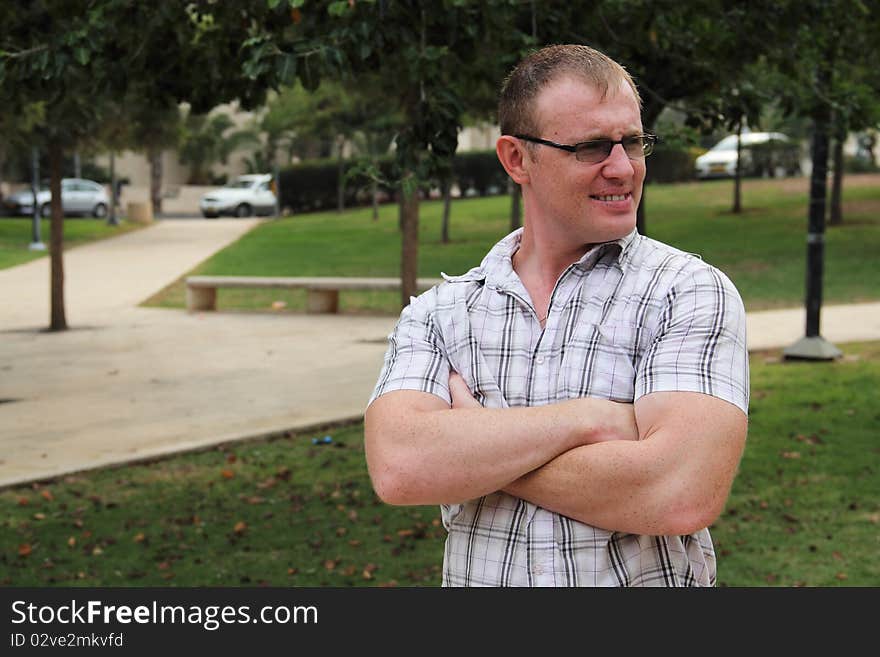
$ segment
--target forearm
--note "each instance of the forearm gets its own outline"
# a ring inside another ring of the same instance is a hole
[[[671,392],[648,395],[635,404],[640,437],[639,441],[616,441],[580,447],[563,454],[505,487],[506,492],[582,522],[607,529],[632,533],[663,535],[689,534],[711,524],[722,510],[730,490],[745,443],[748,420],[742,411],[728,403],[701,394]]]
[[[574,447],[624,435],[626,417],[631,415],[631,410],[604,400],[583,399],[536,407],[499,409],[471,408],[415,408],[410,404],[378,399],[367,411],[365,426],[367,460],[374,486],[382,499],[398,504],[456,503],[494,492]],[[415,393],[400,392],[391,395],[419,395]]]
[[[610,530],[641,534],[667,534],[690,533],[691,526],[678,525],[675,519],[687,517],[687,510],[680,507],[686,499],[671,482],[677,481],[674,472],[663,472],[664,460],[658,458],[650,444],[644,441],[613,441],[580,447],[566,452],[539,468],[526,474],[503,488],[505,492],[584,523]],[[673,463],[665,463],[670,467],[675,467]]]

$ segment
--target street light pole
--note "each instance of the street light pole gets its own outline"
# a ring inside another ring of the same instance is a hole
[[[41,239],[41,213],[38,201],[39,183],[39,153],[37,147],[32,147],[32,192],[33,198],[32,211],[32,240],[29,246],[29,250],[36,251],[46,251],[46,246]]]
[[[827,176],[829,145],[830,111],[827,103],[821,101],[813,115],[812,165],[808,219],[806,297],[806,335],[782,352],[785,359],[812,360],[832,360],[842,356],[842,351],[820,336],[820,315],[822,299]],[[818,73],[817,80],[819,89],[827,89],[830,82],[830,74],[824,66]]]

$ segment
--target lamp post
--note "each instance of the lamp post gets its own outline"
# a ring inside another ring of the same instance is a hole
[[[41,216],[40,207],[38,202],[39,182],[39,153],[37,147],[32,147],[32,193],[33,197],[32,212],[32,240],[29,246],[29,250],[36,251],[46,251],[46,246],[41,240]]]
[[[827,171],[828,167],[830,110],[826,103],[820,103],[814,113],[814,127],[812,143],[812,169],[810,185],[810,203],[808,217],[806,295],[806,319],[805,336],[792,345],[783,350],[783,357],[788,360],[832,360],[842,356],[842,352],[835,346],[820,335],[820,313],[822,302]],[[818,73],[819,89],[829,88],[830,74],[824,66]]]

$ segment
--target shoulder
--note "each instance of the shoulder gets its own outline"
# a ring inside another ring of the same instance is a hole
[[[640,235],[626,263],[628,273],[636,275],[643,280],[645,285],[651,285],[655,290],[654,296],[669,296],[694,291],[719,294],[742,305],[741,297],[734,284],[724,272],[703,260],[700,255],[684,251],[672,246]]]

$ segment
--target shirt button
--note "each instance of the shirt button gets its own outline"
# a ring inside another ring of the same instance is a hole
[[[536,362],[538,365],[542,365],[543,364],[545,359],[544,358],[542,355],[540,355],[536,358]]]

